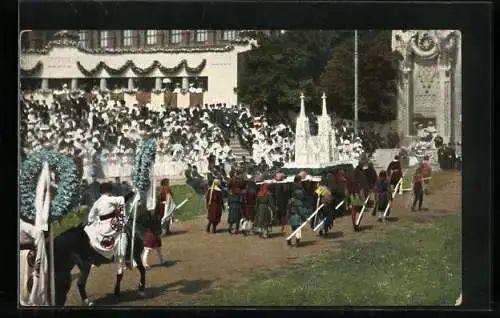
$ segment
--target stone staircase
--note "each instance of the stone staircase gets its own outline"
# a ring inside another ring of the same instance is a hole
[[[245,156],[247,159],[248,161],[251,157],[251,153],[246,149],[241,146],[239,142],[238,138],[231,138],[230,141],[230,146],[235,158],[237,162],[240,162],[242,157]]]

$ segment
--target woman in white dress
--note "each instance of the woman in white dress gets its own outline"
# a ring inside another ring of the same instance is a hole
[[[84,150],[83,163],[83,178],[87,180],[87,181],[92,179],[91,178],[94,173],[93,158],[95,151],[93,148],[87,148]]]
[[[103,174],[103,178],[109,178],[110,176],[109,164],[108,161],[110,156],[109,151],[109,150],[105,148],[101,151],[100,158],[100,163],[102,170]]]
[[[109,162],[109,177],[110,177],[114,178],[118,176],[118,167],[119,163],[118,159],[117,150],[115,147],[111,152],[110,154],[108,164]]]

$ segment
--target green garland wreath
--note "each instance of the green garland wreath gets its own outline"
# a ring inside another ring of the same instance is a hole
[[[41,61],[38,61],[35,66],[30,69],[25,69],[21,68],[20,71],[20,75],[23,76],[33,76],[37,74],[41,71],[43,64]]]
[[[52,150],[42,150],[37,152],[28,153],[25,160],[22,163],[22,167],[20,181],[20,215],[22,219],[30,223],[34,222],[36,213],[34,204],[35,200],[38,177],[42,169],[44,161],[48,163],[50,170],[55,172],[59,179],[57,194],[51,202],[50,209],[50,221],[59,221],[62,217],[68,213],[79,188],[79,183],[75,164],[71,159],[64,155]]]
[[[170,75],[178,73],[182,68],[185,68],[186,72],[190,74],[198,74],[202,72],[206,66],[207,62],[205,58],[198,66],[194,67],[189,67],[186,60],[182,60],[179,64],[171,68],[166,67],[162,65],[159,61],[155,60],[151,65],[145,68],[141,68],[135,65],[135,63],[131,60],[127,60],[125,64],[118,68],[113,68],[109,66],[103,61],[99,62],[95,67],[91,69],[87,69],[77,60],[77,66],[80,72],[86,76],[91,77],[96,75],[104,69],[107,73],[111,75],[116,76],[120,75],[126,72],[126,70],[130,68],[137,75],[141,76],[145,76],[151,74],[154,70],[158,68],[163,75]]]
[[[153,167],[156,155],[156,141],[154,138],[146,140],[141,144],[140,144],[136,150],[134,157],[132,175],[132,186],[136,189],[141,193],[147,192],[149,188],[151,183],[150,176],[151,170]]]
[[[167,53],[194,53],[217,52],[229,52],[234,50],[234,45],[228,45],[205,46],[191,47],[158,47],[136,48],[132,48],[128,47],[115,49],[116,48],[97,48],[93,49],[84,47],[77,41],[64,39],[62,40],[57,40],[51,41],[42,49],[23,49],[21,53],[36,54],[48,54],[52,48],[63,47],[74,47],[80,52],[90,54],[105,54],[110,55],[133,54]],[[230,44],[248,44],[248,41],[231,41]]]

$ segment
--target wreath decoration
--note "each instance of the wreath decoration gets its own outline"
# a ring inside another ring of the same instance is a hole
[[[217,52],[229,52],[235,49],[233,45],[202,46],[194,47],[158,47],[136,48],[100,48],[92,49],[84,47],[77,41],[69,39],[59,39],[51,41],[42,49],[23,49],[21,53],[36,54],[40,54],[44,55],[49,53],[52,48],[65,47],[73,47],[82,53],[93,54],[105,54],[109,55],[132,54],[168,53],[194,53]],[[240,40],[230,41],[231,44],[248,44],[250,41]]]
[[[410,42],[410,46],[413,52],[420,58],[426,59],[430,59],[436,57],[439,53],[439,44],[438,46],[439,41],[435,35],[428,33],[421,34],[423,35],[416,34]]]
[[[37,74],[41,71],[43,64],[41,61],[37,61],[36,65],[29,69],[25,69],[21,68],[20,71],[20,75],[23,76],[33,76]]]
[[[151,183],[150,176],[151,171],[153,167],[156,155],[156,140],[153,138],[145,141],[141,144],[137,148],[135,153],[133,162],[132,179],[132,183],[133,187],[137,189],[141,193],[147,192],[149,188]]]
[[[95,67],[91,69],[87,69],[77,60],[77,67],[81,73],[88,77],[94,76],[104,69],[108,74],[116,76],[125,73],[129,68],[137,75],[141,76],[145,76],[151,74],[155,69],[159,69],[162,74],[166,75],[170,75],[175,74],[179,72],[184,68],[188,74],[198,74],[202,72],[206,66],[206,59],[203,59],[199,65],[195,67],[191,67],[188,65],[186,60],[182,60],[180,63],[173,67],[166,67],[161,64],[158,60],[153,61],[151,65],[145,68],[141,68],[135,65],[135,63],[131,60],[127,60],[125,64],[118,68],[113,68],[109,66],[103,61],[99,62]]]
[[[51,221],[59,221],[62,217],[68,213],[79,188],[79,183],[75,164],[69,157],[52,150],[43,150],[35,152],[28,153],[22,164],[20,180],[20,215],[23,220],[30,223],[34,222],[36,213],[34,204],[35,200],[37,181],[38,176],[43,167],[43,163],[47,162],[51,171],[53,171],[59,179],[57,194],[51,202],[50,209],[50,215]]]

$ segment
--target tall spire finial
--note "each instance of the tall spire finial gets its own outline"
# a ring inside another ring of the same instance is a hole
[[[305,97],[302,91],[300,97],[301,103],[300,108],[300,112],[299,116],[304,117],[305,117]]]
[[[325,116],[329,114],[327,114],[326,99],[327,97],[325,93],[323,91],[322,100],[322,115]]]

